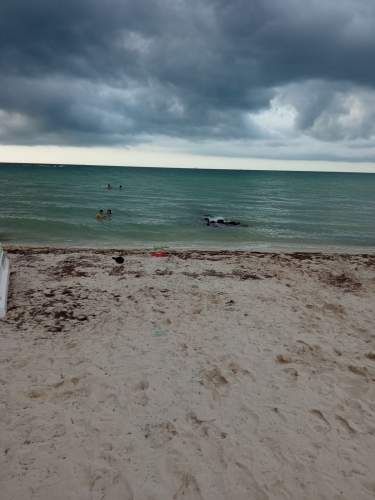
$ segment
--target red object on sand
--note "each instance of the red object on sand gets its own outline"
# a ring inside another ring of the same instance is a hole
[[[158,257],[166,257],[168,253],[163,250],[158,250],[160,251],[155,251],[150,253],[151,256]]]

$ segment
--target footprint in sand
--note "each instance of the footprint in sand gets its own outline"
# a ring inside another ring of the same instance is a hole
[[[351,372],[357,375],[359,375],[365,378],[368,378],[369,372],[367,368],[368,367],[361,366],[349,365],[348,368]]]
[[[227,433],[221,430],[218,426],[214,424],[215,419],[201,419],[193,412],[189,412],[186,416],[186,420],[192,425],[193,429],[198,429],[203,437],[213,437],[219,440],[223,440],[227,437]]]
[[[51,401],[58,400],[63,400],[74,399],[80,397],[88,397],[90,392],[89,388],[80,384],[80,377],[73,377],[71,378],[64,378],[54,384],[30,390],[27,395],[30,399],[51,400]]]
[[[134,496],[128,480],[123,474],[111,469],[103,468],[99,468],[91,471],[89,480],[90,486],[90,500],[134,500]]]
[[[201,376],[200,383],[205,387],[211,391],[212,395],[215,400],[226,395],[230,387],[230,383],[235,381],[242,375],[250,377],[253,382],[257,382],[255,376],[248,370],[241,367],[236,361],[232,360],[227,356],[223,356],[220,360],[220,369],[217,365],[211,369],[201,370]]]
[[[146,392],[149,387],[149,382],[145,379],[143,379],[133,387],[134,394],[133,398],[135,403],[140,405],[142,406],[146,406],[149,400],[148,396],[147,396]]]
[[[229,382],[225,377],[216,365],[213,369],[209,370],[203,370],[201,373],[201,378],[200,383],[209,390],[210,390],[212,395],[213,399],[217,400],[221,397],[225,396],[228,390]]]
[[[170,441],[178,434],[176,428],[172,422],[167,421],[157,424],[146,424],[144,428],[144,437],[149,440],[151,448],[159,448],[163,447]]]
[[[179,486],[176,492],[173,496],[173,500],[183,499],[186,500],[203,500],[203,498],[199,486],[195,477],[189,472],[179,472]]]
[[[321,410],[317,409],[312,409],[311,408],[310,413],[319,419],[324,425],[323,431],[324,430],[326,431],[331,430],[331,425],[327,419],[325,417]],[[317,430],[321,430],[319,427]]]
[[[203,498],[199,484],[194,474],[192,466],[187,461],[185,456],[180,452],[176,450],[172,450],[167,457],[166,466],[168,474],[172,480],[173,476],[176,480],[175,492],[172,497],[173,500],[203,500]]]
[[[235,493],[232,491],[230,496],[238,498],[244,498],[260,500],[269,500],[269,497],[263,488],[256,481],[251,467],[241,462],[237,461],[231,465],[227,472],[231,479],[231,484],[235,486]],[[238,495],[242,492],[241,496]]]
[[[327,311],[331,313],[340,319],[342,319],[347,314],[345,308],[341,304],[325,303],[324,303],[322,307],[323,311]]]
[[[347,419],[346,419],[340,415],[336,415],[335,417],[336,419],[349,434],[353,435],[357,433],[356,429],[349,423]]]
[[[228,371],[231,375],[236,376],[245,375],[251,378],[254,383],[256,382],[256,378],[255,377],[250,371],[246,369],[241,367],[236,361],[230,360],[227,366]]]

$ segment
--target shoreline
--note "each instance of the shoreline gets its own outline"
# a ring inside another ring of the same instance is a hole
[[[300,258],[311,256],[332,257],[349,257],[353,256],[366,258],[375,257],[375,249],[368,251],[362,248],[357,252],[351,251],[330,251],[326,249],[316,250],[286,250],[282,249],[268,250],[252,250],[221,248],[193,248],[189,247],[183,248],[171,248],[167,246],[157,246],[141,248],[134,247],[95,247],[40,245],[3,244],[3,249],[10,254],[22,253],[27,251],[33,254],[54,253],[58,254],[79,253],[91,252],[97,254],[105,254],[120,253],[123,255],[142,255],[146,256],[154,250],[163,248],[167,252],[168,256],[175,256],[185,258],[189,258],[195,255],[202,257],[207,255],[238,256],[270,256],[285,255],[293,257]]]

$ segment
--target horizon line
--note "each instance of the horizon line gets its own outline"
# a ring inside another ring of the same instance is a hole
[[[344,161],[258,158],[250,157],[232,157],[216,155],[206,155],[172,151],[166,151],[162,149],[155,148],[113,148],[96,146],[91,148],[87,148],[68,146],[18,146],[0,145],[0,163],[34,165],[106,166],[140,168],[161,168],[219,170],[296,171],[327,172],[358,173],[375,173],[375,162],[356,162]]]
[[[0,166],[8,165],[21,166],[34,166],[59,168],[66,167],[85,167],[132,168],[180,170],[197,170],[224,171],[273,172],[288,172],[309,173],[364,174],[375,174],[375,171],[354,169],[350,170],[340,170],[327,168],[319,169],[315,167],[305,168],[266,167],[232,167],[218,166],[214,167],[206,166],[187,166],[165,165],[130,165],[120,164],[98,163],[83,163],[71,162],[67,163],[51,162],[33,162],[25,161],[21,162],[15,161],[0,161]],[[297,160],[289,160],[292,161],[299,161]]]

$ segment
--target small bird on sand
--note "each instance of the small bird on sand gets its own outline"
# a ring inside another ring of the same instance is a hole
[[[124,258],[121,256],[117,256],[119,257],[112,257],[113,260],[115,260],[115,262],[119,264],[123,264],[124,262]]]

